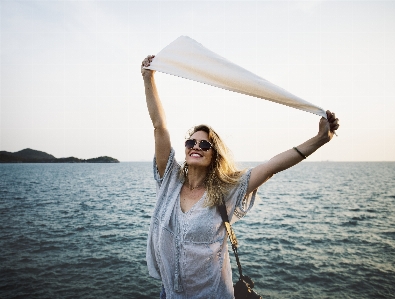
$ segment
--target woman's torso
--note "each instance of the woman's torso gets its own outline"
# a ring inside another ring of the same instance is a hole
[[[231,270],[225,230],[221,217],[216,207],[204,207],[205,194],[184,213],[181,209],[180,200],[180,194],[183,182],[179,175],[180,167],[174,158],[174,151],[172,150],[164,176],[160,178],[154,162],[154,175],[157,182],[157,202],[152,216],[147,247],[147,263],[150,274],[154,277],[162,280],[166,291],[167,298],[223,298],[233,298],[233,287]],[[243,200],[249,177],[249,171],[241,178],[239,185],[231,190],[225,200],[229,216],[235,215],[235,219],[241,218],[252,207],[255,194],[248,198]]]

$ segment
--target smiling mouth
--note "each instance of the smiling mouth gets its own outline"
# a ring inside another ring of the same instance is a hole
[[[203,156],[197,153],[193,153],[189,155],[192,157],[201,157]]]

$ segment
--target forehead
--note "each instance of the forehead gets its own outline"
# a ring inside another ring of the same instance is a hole
[[[199,131],[195,132],[193,135],[192,134],[190,138],[192,139],[203,140],[208,140],[209,136],[205,131]]]

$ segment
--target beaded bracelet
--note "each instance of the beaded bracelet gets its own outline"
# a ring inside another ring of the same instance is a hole
[[[293,147],[293,149],[294,149],[300,154],[303,159],[304,159],[308,158],[298,150],[297,147]]]

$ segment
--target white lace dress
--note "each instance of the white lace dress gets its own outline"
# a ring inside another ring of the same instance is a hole
[[[234,298],[232,276],[227,243],[227,235],[220,215],[216,207],[204,207],[205,194],[188,212],[183,213],[180,207],[180,191],[183,183],[179,176],[180,165],[175,161],[173,148],[169,157],[164,176],[160,178],[154,158],[154,176],[157,183],[157,202],[151,220],[147,248],[147,263],[149,272],[152,277],[162,280],[166,293],[166,298],[170,299],[203,298]],[[251,170],[248,170],[241,178],[239,184],[231,190],[225,199],[228,215],[232,222],[239,220],[250,210],[254,203],[256,190],[247,197],[246,192]]]

